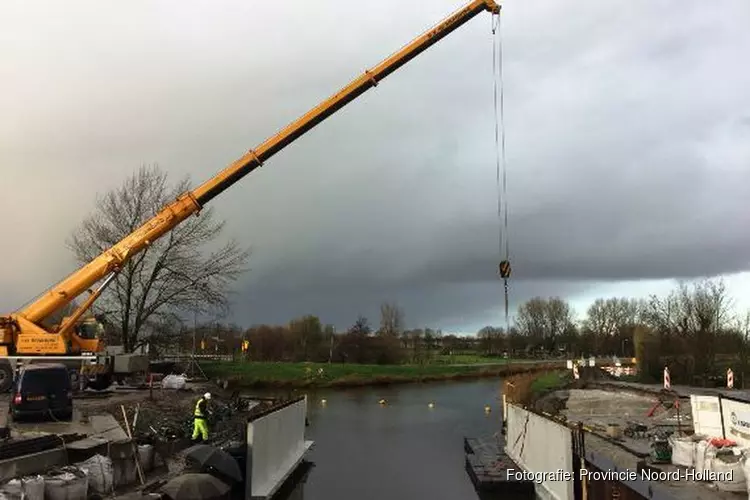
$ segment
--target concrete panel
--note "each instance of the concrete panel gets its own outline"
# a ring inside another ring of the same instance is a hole
[[[572,473],[576,473],[572,463],[572,433],[569,428],[525,410],[512,404],[507,405],[506,454],[527,472],[538,473],[537,492],[541,499],[574,500]],[[562,475],[566,472],[572,475],[567,478]]]
[[[694,431],[696,434],[705,435],[711,437],[723,437],[722,423],[720,407],[720,401],[718,396],[711,396],[691,395],[691,406]]]
[[[9,459],[0,460],[0,483],[10,479],[23,476],[42,473],[53,467],[67,465],[67,460],[66,453],[63,447],[53,449]]]
[[[148,355],[130,354],[121,354],[114,357],[114,373],[121,374],[128,374],[138,372],[144,372],[148,370],[150,361]]]
[[[750,446],[750,404],[743,402],[735,401],[724,398],[721,398],[721,406],[723,415],[726,438],[734,440],[741,446],[745,447]]]
[[[299,464],[312,444],[310,441],[305,441],[305,421],[307,410],[307,400],[304,398],[248,422],[247,431],[247,472],[246,499],[270,498]]]

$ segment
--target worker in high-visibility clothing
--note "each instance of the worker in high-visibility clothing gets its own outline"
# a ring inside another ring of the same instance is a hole
[[[194,412],[194,429],[192,437],[193,442],[201,438],[203,442],[208,440],[208,428],[207,417],[210,413],[208,406],[208,402],[211,398],[211,394],[207,392],[197,401]]]

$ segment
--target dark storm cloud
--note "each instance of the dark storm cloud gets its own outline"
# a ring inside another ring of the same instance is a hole
[[[503,284],[496,282],[423,286],[418,285],[398,288],[376,286],[363,284],[356,288],[319,285],[314,288],[281,289],[266,287],[254,287],[238,296],[233,309],[236,320],[246,325],[267,322],[284,324],[291,318],[309,314],[319,314],[322,321],[334,324],[339,331],[343,331],[354,323],[358,315],[365,315],[372,327],[377,328],[379,320],[379,304],[385,301],[396,302],[404,310],[406,324],[441,329],[445,332],[474,332],[487,325],[505,326],[505,318],[502,312],[503,298]],[[580,292],[586,287],[580,284],[573,285],[560,282],[522,282],[511,285],[510,304],[513,309],[524,298],[540,293],[551,296],[566,296]]]
[[[748,269],[745,188],[750,180],[750,71],[743,62],[750,47],[747,2],[622,1],[565,3],[539,0],[504,5],[505,89],[514,303],[537,294],[576,296],[597,282],[729,273]],[[200,182],[300,114],[460,4],[449,0],[424,4],[386,0],[361,11],[339,1],[262,4],[227,2],[222,8],[164,2],[156,10],[134,1],[107,15],[97,4],[73,3],[60,12],[17,4],[0,23],[1,55],[13,64],[0,97],[6,119],[0,122],[2,181],[15,189],[0,201],[3,227],[28,227],[29,235],[0,251],[3,260],[18,263],[6,271],[4,305],[12,308],[73,268],[62,240],[92,206],[95,193],[113,187],[143,161],[157,161],[177,177],[186,174]],[[315,313],[343,327],[360,312],[373,316],[381,300],[398,300],[404,307],[409,323],[458,328],[501,322],[502,288],[495,275],[498,261],[489,18],[481,15],[269,161],[265,167],[215,201],[219,215],[228,221],[227,232],[253,248],[252,269],[238,285],[236,317],[244,322],[285,321],[296,314]],[[113,22],[89,23],[100,15]]]

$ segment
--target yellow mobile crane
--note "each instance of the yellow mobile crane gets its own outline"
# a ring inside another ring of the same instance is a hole
[[[466,5],[377,65],[366,71],[340,90],[247,153],[200,186],[181,195],[140,227],[17,312],[0,317],[0,390],[7,391],[11,385],[14,370],[18,365],[40,359],[84,360],[81,371],[89,376],[95,389],[103,389],[110,385],[113,376],[131,371],[137,366],[142,368],[142,360],[132,355],[121,363],[116,355],[109,355],[99,337],[102,330],[101,324],[91,318],[83,319],[89,309],[127,261],[192,215],[197,215],[202,207],[244,176],[261,166],[268,159],[406,63],[483,11],[498,15],[501,7],[493,0],[473,0]],[[42,325],[45,319],[71,302],[88,290],[90,294],[73,313],[52,328]],[[93,291],[89,289],[101,281],[100,285]]]

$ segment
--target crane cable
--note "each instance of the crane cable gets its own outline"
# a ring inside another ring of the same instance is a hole
[[[498,250],[500,259],[499,273],[504,285],[504,301],[506,332],[509,332],[509,280],[511,273],[508,231],[507,172],[504,109],[503,60],[501,20],[499,13],[492,16],[493,51],[492,58],[493,76],[495,153],[497,198],[498,234]]]

